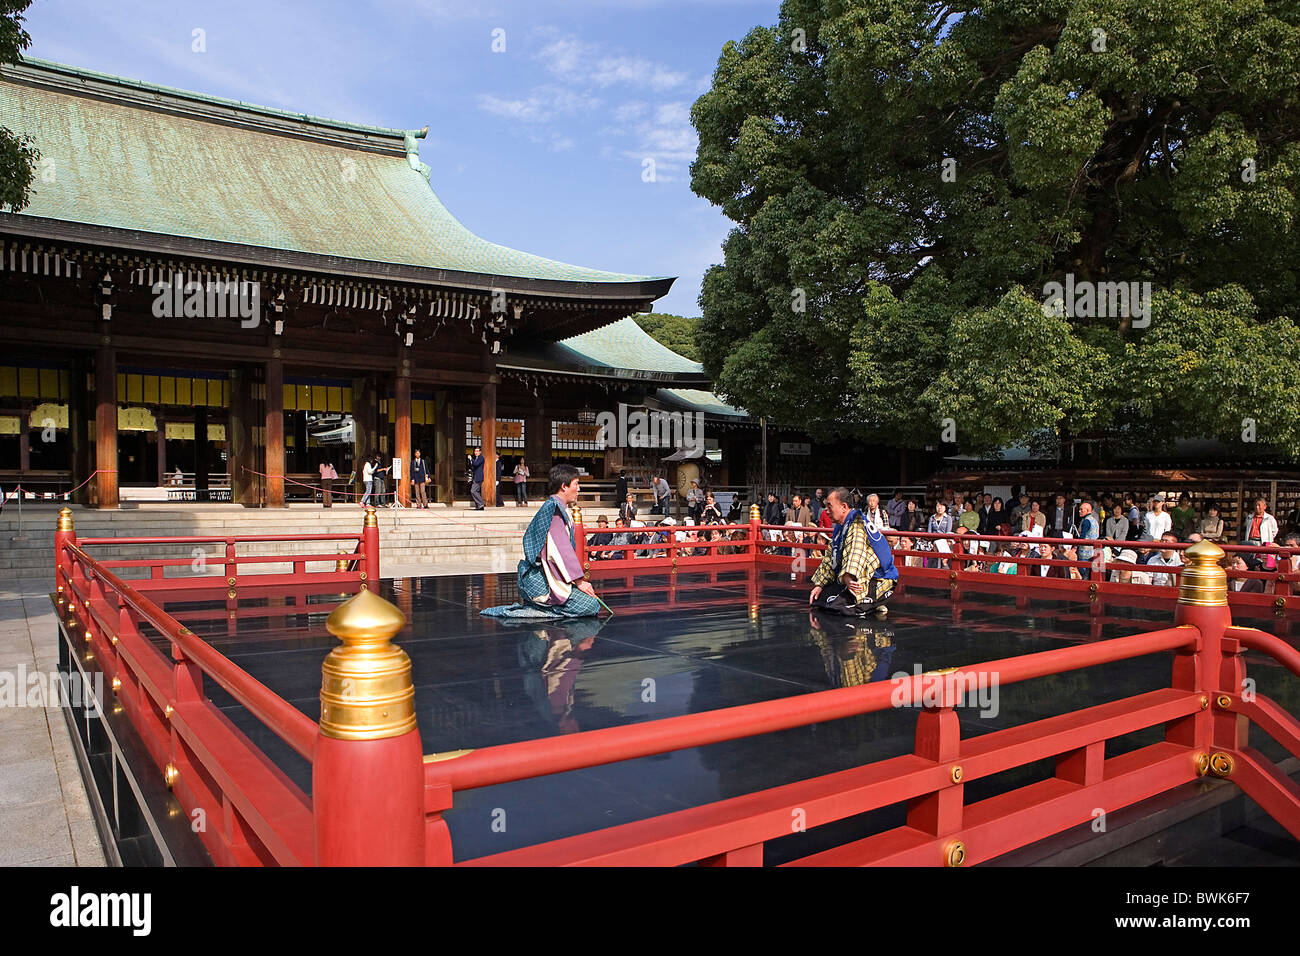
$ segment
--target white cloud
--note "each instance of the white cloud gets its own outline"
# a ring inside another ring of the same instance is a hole
[[[604,53],[596,44],[586,43],[572,36],[562,36],[547,44],[537,55],[547,70],[556,76],[573,83],[590,83],[603,88],[623,83],[659,92],[673,90],[688,83],[690,79],[687,73],[639,56],[615,55]]]
[[[509,99],[490,94],[480,94],[478,101],[481,108],[490,113],[507,118],[530,123],[543,123],[560,116],[566,116],[594,110],[600,106],[601,100],[554,85],[544,85],[533,89],[526,97],[519,99]]]

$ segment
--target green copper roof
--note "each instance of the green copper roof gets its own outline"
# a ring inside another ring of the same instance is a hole
[[[479,238],[453,217],[434,192],[416,152],[417,133],[346,124],[194,94],[31,60],[0,75],[0,125],[33,137],[43,157],[30,205],[16,216],[0,216],[0,226],[30,217],[161,236],[488,276],[595,284],[672,282],[575,266],[508,248]],[[668,286],[641,291],[662,295]]]
[[[657,393],[659,397],[667,399],[673,403],[682,406],[689,411],[698,411],[710,415],[729,417],[748,418],[748,413],[744,410],[726,404],[715,394],[709,391],[694,389],[660,389]]]
[[[703,366],[672,351],[645,332],[633,318],[629,317],[601,328],[563,340],[556,346],[557,350],[566,350],[589,365],[602,365],[616,368],[691,373],[703,375]]]
[[[499,368],[558,373],[576,373],[630,381],[708,385],[708,380],[701,365],[667,348],[645,332],[635,320],[629,317],[598,329],[530,350],[509,353],[497,363]],[[713,393],[700,388],[668,387],[660,385],[655,393],[667,402],[688,411],[698,411],[714,416],[748,418],[747,412],[726,404]]]

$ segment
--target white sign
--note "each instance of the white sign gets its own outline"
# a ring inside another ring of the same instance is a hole
[[[392,459],[391,472],[391,478],[395,481],[400,480],[402,476],[402,459],[398,458]]]
[[[788,455],[811,456],[811,443],[801,443],[781,442],[779,448],[780,455]]]

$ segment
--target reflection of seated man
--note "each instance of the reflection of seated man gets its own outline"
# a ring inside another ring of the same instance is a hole
[[[590,650],[601,625],[597,618],[585,618],[569,623],[549,626],[526,635],[519,646],[519,660],[522,667],[524,688],[544,718],[563,733],[574,733],[580,729],[574,715],[576,680],[583,664],[583,654]]]
[[[840,486],[827,495],[827,506],[835,523],[835,529],[829,550],[812,577],[814,587],[810,595],[810,604],[846,614],[865,614],[872,611],[883,617],[887,610],[883,605],[892,597],[898,576],[889,544],[884,536],[864,522],[859,511],[848,506],[848,490]]]
[[[810,614],[810,638],[819,651],[832,688],[861,686],[870,682],[888,679],[890,662],[895,648],[893,629],[886,624],[859,620],[852,623],[828,616],[824,621],[816,610]]]

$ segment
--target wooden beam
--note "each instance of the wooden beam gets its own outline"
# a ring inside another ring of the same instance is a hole
[[[276,348],[265,366],[266,388],[266,438],[265,453],[266,465],[263,470],[266,474],[265,499],[266,507],[281,508],[285,506],[284,485],[285,461],[283,388],[283,362]]]
[[[495,445],[496,437],[496,384],[483,384],[480,391],[480,407],[481,429],[480,436],[485,460],[483,476],[482,495],[485,505],[489,507],[496,505],[498,491],[497,486],[496,467],[497,455]]]
[[[410,506],[411,435],[411,383],[408,360],[406,365],[400,365],[395,379],[394,392],[395,413],[394,418],[395,436],[393,457],[401,460],[402,464],[401,476],[397,483],[396,491],[401,505]]]
[[[109,345],[101,345],[97,353],[95,366],[96,386],[96,468],[97,507],[101,509],[116,509],[119,504],[118,480],[117,419],[117,381],[115,349]]]

